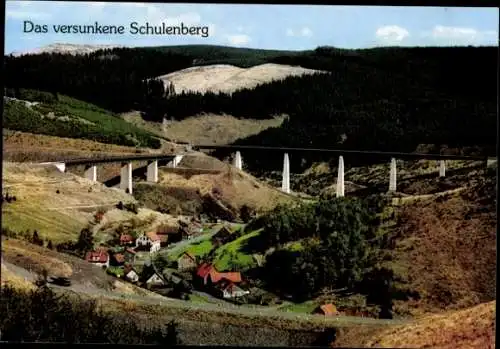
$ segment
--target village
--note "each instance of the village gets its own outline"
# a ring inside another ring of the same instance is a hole
[[[177,226],[163,226],[153,231],[139,234],[135,237],[126,233],[120,234],[119,238],[111,241],[106,246],[102,245],[86,253],[85,261],[101,267],[109,274],[165,296],[179,299],[188,300],[193,290],[227,301],[239,302],[251,292],[242,288],[245,284],[240,271],[220,272],[206,259],[198,258],[187,251],[182,252],[177,258],[166,266],[158,266],[155,262],[156,257],[179,243],[185,243],[204,234],[204,227],[202,223],[193,217],[190,221],[180,219]],[[210,240],[214,246],[220,246],[236,238],[228,224],[217,224]]]

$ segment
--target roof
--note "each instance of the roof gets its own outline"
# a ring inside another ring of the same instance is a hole
[[[155,233],[159,235],[166,234],[175,234],[179,232],[179,226],[175,225],[165,225],[160,227],[159,227],[157,232]]]
[[[226,226],[224,226],[220,229],[219,229],[215,235],[216,236],[220,234],[222,235],[223,234],[232,234],[232,231]]]
[[[152,241],[159,241],[160,239],[156,233],[154,232],[150,232],[146,233],[146,236]]]
[[[125,264],[124,271],[125,275],[131,272],[132,271],[134,271],[137,275],[137,271],[134,268],[134,267],[129,264],[127,264],[126,266]]]
[[[320,310],[326,315],[332,315],[337,313],[337,308],[331,303],[327,304],[325,304],[320,306]]]
[[[196,259],[192,254],[188,252],[184,252],[179,258],[182,258],[187,257],[194,261],[196,261]]]
[[[204,279],[209,275],[213,283],[216,283],[224,279],[225,279],[234,283],[238,283],[242,281],[240,272],[227,272],[221,273],[217,271],[213,265],[207,263],[203,263],[198,269],[196,275]]]
[[[121,263],[125,262],[125,258],[123,254],[116,254],[115,253],[114,258],[117,262]]]
[[[134,249],[130,248],[128,248],[124,251],[129,253],[136,254],[137,253]]]
[[[162,283],[165,283],[165,281],[163,277],[163,276],[156,272],[155,272],[146,280],[149,281],[154,277],[156,276],[156,277],[160,279]]]
[[[213,275],[211,274],[212,283],[213,282],[215,283],[223,279],[229,280],[230,281],[234,283],[238,283],[242,281],[241,274],[240,272],[229,272],[221,273],[215,272],[217,273]]]
[[[87,252],[85,259],[90,262],[96,262],[103,263],[107,262],[108,258],[108,253],[103,251],[96,251],[92,252]]]
[[[201,264],[197,270],[197,271],[196,275],[202,278],[204,278],[209,274],[213,267],[213,266],[207,263],[202,263],[204,264]]]
[[[120,236],[120,241],[123,242],[130,242],[134,241],[134,240],[133,236],[132,236],[128,234],[124,234]]]

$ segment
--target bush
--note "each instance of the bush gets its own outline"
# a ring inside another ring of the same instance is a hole
[[[138,205],[135,203],[126,203],[128,204],[124,204],[123,207],[124,209],[130,212],[132,212],[136,214],[138,214]]]
[[[171,322],[165,326],[145,329],[137,325],[139,319],[131,321],[130,314],[119,316],[108,313],[98,306],[96,300],[83,300],[78,297],[73,298],[67,295],[58,296],[49,287],[41,287],[34,291],[26,292],[6,286],[0,290],[1,296],[0,313],[4,316],[0,317],[0,329],[3,341],[32,341],[78,343],[108,343],[178,345],[176,323]]]

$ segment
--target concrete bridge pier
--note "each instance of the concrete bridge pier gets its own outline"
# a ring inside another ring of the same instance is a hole
[[[85,171],[85,177],[93,182],[96,182],[97,180],[97,166],[95,165],[87,165]]]
[[[389,188],[389,192],[395,192],[397,187],[396,188],[397,176],[397,172],[396,159],[394,158],[391,159],[390,170]]]
[[[63,162],[59,163],[56,163],[55,166],[60,172],[64,173],[66,169],[66,164]]]
[[[176,155],[174,159],[173,160],[173,166],[174,168],[178,167],[178,166],[180,163],[183,157],[183,155]]]
[[[237,151],[235,155],[234,162],[233,164],[237,169],[242,170],[242,159],[240,151]]]
[[[344,174],[344,163],[343,156],[339,156],[338,174],[337,183],[336,193],[336,197],[344,197],[345,193]]]
[[[147,182],[156,183],[158,182],[158,160],[152,160],[154,161],[150,161],[147,167]]]
[[[284,156],[283,170],[282,179],[282,191],[289,194],[290,192],[290,166],[288,153],[285,153]]]
[[[124,190],[130,194],[132,194],[132,164],[133,163],[130,162],[126,163],[122,163],[122,166],[120,174],[120,183],[119,185],[120,189]]]
[[[439,163],[439,176],[441,177],[445,177],[446,168],[446,164],[445,160],[440,160]]]

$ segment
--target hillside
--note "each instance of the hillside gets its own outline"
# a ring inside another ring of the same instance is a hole
[[[280,126],[284,120],[284,117],[278,116],[264,120],[258,120],[237,118],[229,115],[206,114],[193,116],[179,121],[171,120],[165,127],[161,123],[144,120],[141,116],[139,112],[122,113],[122,117],[128,122],[155,134],[158,134],[172,141],[185,142],[195,144],[216,144],[221,145],[230,144],[240,139],[255,135],[269,128]]]
[[[201,153],[200,154],[186,155],[179,164],[177,169],[159,168],[159,180],[158,184],[137,183],[134,188],[135,196],[140,202],[151,209],[192,215],[200,213],[218,212],[221,218],[225,211],[238,218],[243,206],[260,213],[264,212],[275,207],[277,204],[298,201],[297,197],[284,193],[277,187],[272,187],[262,183],[252,176],[239,170],[228,164]]]
[[[14,92],[16,99],[12,95],[4,98],[4,118],[3,125],[4,129],[54,136],[83,139],[87,139],[104,143],[138,147],[161,148],[161,142],[155,135],[134,126],[108,111],[87,103],[62,95],[54,94],[33,90],[21,90]]]
[[[309,74],[317,73],[317,70],[305,69],[298,66],[297,67],[267,63],[249,68],[242,68],[230,65],[208,65],[192,67],[161,76],[157,77],[167,86],[172,84],[176,94],[184,92],[197,92],[204,93],[208,92],[219,93],[217,92],[231,93],[237,90],[245,88],[251,89],[260,84],[276,80],[280,80],[290,76],[299,76]]]
[[[440,197],[436,196],[415,201],[410,201],[395,209],[395,225],[390,228],[393,247],[390,251],[391,259],[382,263],[395,271],[398,284],[404,288],[418,293],[406,306],[401,303],[395,305],[409,308],[410,313],[436,312],[448,309],[462,309],[495,299],[496,295],[495,271],[496,251],[495,245],[497,224],[496,209],[496,168],[491,168],[486,171],[477,171],[470,178],[463,191],[452,193]]]
[[[86,54],[105,49],[120,47],[119,45],[95,45],[60,43],[56,43],[37,48],[29,51],[19,52],[14,52],[10,53],[14,56],[29,55],[41,54],[42,53],[67,54],[67,53],[76,55],[79,54]]]
[[[3,161],[3,190],[12,196],[16,196],[16,201],[2,204],[2,228],[15,234],[28,232],[29,236],[35,229],[45,241],[50,240],[54,243],[76,240],[81,230],[89,226],[96,231],[101,231],[96,235],[98,240],[106,240],[109,228],[121,223],[127,223],[139,230],[146,230],[158,225],[169,221],[170,217],[147,209],[139,209],[138,214],[114,208],[119,202],[128,203],[137,202],[133,197],[116,188],[109,188],[98,182],[93,183],[82,177],[75,175],[70,172],[62,173],[54,168],[15,163]],[[95,223],[94,214],[101,209],[105,212],[103,221],[99,224]]]
[[[372,348],[385,348],[389,347],[408,348],[426,348],[431,347],[437,349],[495,349],[495,323],[496,317],[495,313],[496,301],[478,305],[464,310],[449,312],[443,314],[426,316],[418,320],[416,324],[401,326],[388,330],[383,331],[370,340],[363,344],[363,347]]]
[[[358,50],[344,50],[331,47],[319,47],[315,50],[296,52],[256,50],[190,45],[186,46],[129,49],[123,48],[98,51],[87,56],[77,55],[6,57],[7,87],[32,87],[69,94],[117,112],[141,110],[148,121],[162,122],[164,116],[179,120],[203,114],[226,114],[238,118],[261,120],[271,119],[273,115],[287,115],[289,119],[277,128],[270,128],[234,142],[242,144],[263,144],[276,146],[341,147],[353,149],[367,149],[413,151],[421,144],[447,145],[459,149],[476,145],[478,152],[495,152],[496,136],[496,80],[491,72],[496,70],[498,52],[495,47],[448,47],[378,48]],[[163,76],[190,68],[218,64],[247,68],[270,64],[300,67],[311,70],[327,71],[331,74],[310,74],[288,77],[283,80],[261,84],[251,89],[244,89],[232,94],[196,93],[174,94],[154,77]],[[247,165],[253,169],[271,167],[270,160],[248,157]],[[79,75],[49,73],[58,70],[63,66]],[[105,73],[102,62],[103,58],[107,60]]]

